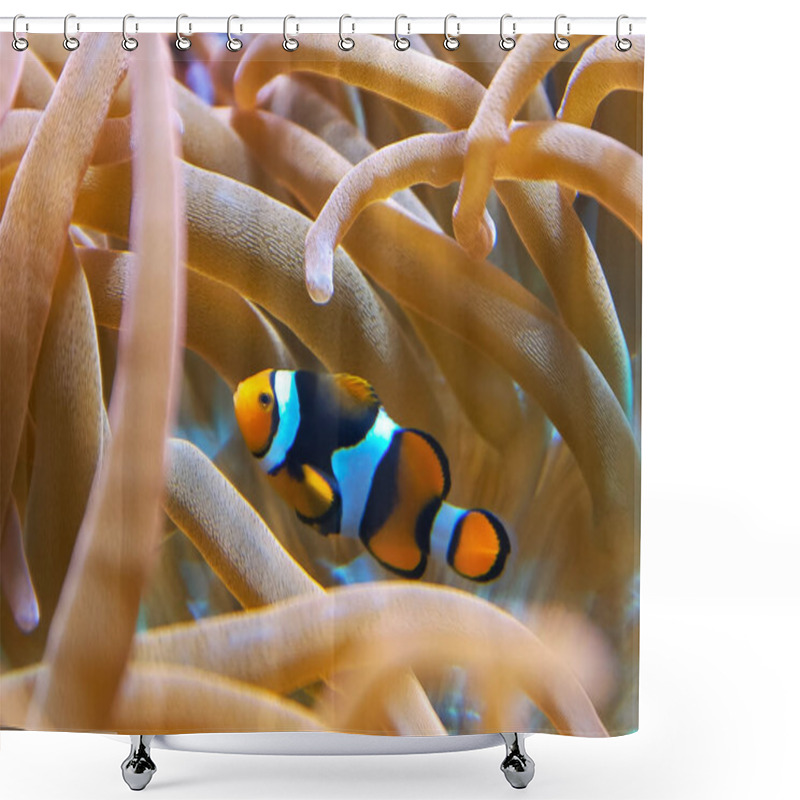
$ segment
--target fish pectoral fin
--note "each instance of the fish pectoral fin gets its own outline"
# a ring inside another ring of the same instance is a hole
[[[283,499],[294,508],[298,516],[305,522],[312,524],[323,519],[340,507],[341,502],[337,485],[335,479],[312,466],[304,464],[297,470],[290,470],[285,466],[270,476],[271,482]]]
[[[340,504],[340,495],[334,478],[315,468],[308,465],[303,465],[304,482],[307,488],[309,502],[312,507],[312,513],[308,514],[298,509],[298,513],[308,520],[312,521],[324,517]]]

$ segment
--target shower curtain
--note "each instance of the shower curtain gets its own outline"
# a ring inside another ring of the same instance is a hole
[[[601,736],[630,733],[638,726],[639,469],[643,37],[624,50],[615,36],[571,36],[560,50],[551,35],[527,34],[505,51],[494,34],[462,36],[456,50],[443,47],[442,36],[352,35],[353,47],[335,35],[263,36],[195,34],[181,50],[172,38],[146,33],[123,49],[120,34],[85,34],[68,50],[61,35],[29,35],[25,51],[0,42],[1,341],[0,488],[2,507],[0,725],[17,729],[138,733],[325,730],[390,735],[435,735],[516,731]]]

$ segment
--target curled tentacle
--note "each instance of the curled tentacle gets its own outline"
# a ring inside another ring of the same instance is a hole
[[[453,228],[457,240],[472,256],[484,258],[494,245],[486,236],[482,223],[485,206],[494,178],[496,165],[502,151],[509,141],[509,125],[526,98],[565,53],[554,48],[548,38],[538,35],[522,36],[517,45],[506,57],[495,74],[481,101],[467,132],[466,153],[458,197],[453,210]],[[577,43],[588,37],[572,37]]]
[[[627,51],[621,53],[616,47],[616,36],[603,37],[588,47],[572,71],[559,108],[556,114],[558,119],[590,128],[601,101],[612,92],[618,90],[643,91],[644,35],[635,35],[630,37],[633,46]]]
[[[433,397],[430,377],[424,373],[403,331],[399,328],[372,287],[344,252],[337,255],[337,273],[341,279],[333,302],[321,311],[309,302],[302,277],[302,244],[311,222],[306,217],[268,196],[225,176],[182,164],[188,232],[188,264],[193,269],[236,290],[240,295],[263,306],[272,316],[289,326],[302,342],[330,369],[368,376],[389,409],[398,409],[396,416],[426,430],[438,430],[438,409]],[[130,176],[124,165],[90,170],[75,209],[76,221],[127,239]],[[241,231],[241,235],[231,236],[233,230]]]
[[[5,522],[0,530],[0,587],[11,608],[16,623],[19,629],[26,634],[32,631],[38,626],[40,618],[39,605],[29,568],[23,544],[22,529],[16,504],[13,499],[9,504]]]
[[[611,138],[590,130],[557,122],[517,124],[512,131],[508,147],[497,165],[495,177],[499,179],[552,180],[596,198],[616,213],[641,237],[641,156]],[[367,157],[347,172],[333,191],[306,238],[306,260],[307,282],[332,284],[333,252],[364,208],[372,203],[390,198],[394,193],[418,183],[426,183],[439,187],[455,181],[462,174],[467,138],[463,131],[449,134],[426,134],[402,140]]]

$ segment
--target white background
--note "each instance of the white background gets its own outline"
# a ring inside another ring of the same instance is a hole
[[[538,773],[527,793],[541,799],[796,798],[800,792],[796,760],[800,745],[800,699],[797,638],[800,634],[798,485],[798,335],[795,317],[800,291],[798,248],[797,64],[794,43],[800,31],[797,4],[753,4],[734,13],[729,3],[580,2],[494,5],[474,0],[404,0],[403,6],[348,0],[347,7],[303,0],[279,5],[237,0],[234,8],[203,0],[177,4],[171,0],[97,1],[41,0],[2,11],[36,16],[72,13],[87,15],[299,15],[497,15],[646,16],[644,266],[641,730],[636,735],[605,741],[536,736],[528,740]],[[159,771],[147,791],[154,798],[459,798],[509,797],[511,792],[498,769],[503,751],[498,748],[470,753],[416,756],[322,758],[202,755],[154,751]],[[128,745],[97,735],[2,732],[0,739],[0,790],[4,799],[129,797],[118,770]]]

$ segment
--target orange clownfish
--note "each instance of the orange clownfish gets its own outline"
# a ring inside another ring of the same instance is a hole
[[[491,581],[501,575],[511,548],[508,534],[498,518],[484,509],[462,509],[445,502],[451,485],[447,457],[436,440],[422,431],[401,427],[389,417],[370,383],[354,375],[267,369],[239,383],[233,399],[238,424],[247,445],[282,498],[295,510],[298,517],[323,535],[336,534],[357,538],[386,569],[410,579],[422,577],[431,553],[445,560],[459,575],[477,582]]]

